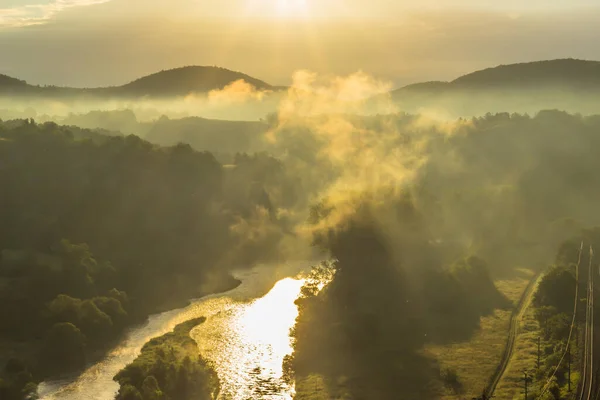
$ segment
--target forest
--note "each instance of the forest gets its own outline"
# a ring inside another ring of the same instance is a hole
[[[2,251],[0,271],[0,332],[4,348],[19,348],[16,343],[28,343],[18,360],[4,359],[2,363],[17,363],[28,375],[19,375],[7,392],[27,390],[29,382],[80,369],[112,345],[129,325],[142,321],[150,313],[184,304],[190,298],[234,287],[239,283],[227,273],[236,265],[279,258],[278,245],[285,235],[286,222],[275,214],[276,207],[283,207],[294,197],[286,192],[294,189],[285,181],[283,168],[278,161],[266,155],[241,155],[237,157],[238,169],[227,170],[209,153],[196,152],[184,144],[169,148],[158,147],[133,136],[106,136],[95,132],[24,120],[0,125],[0,186],[4,188],[0,206],[0,240]],[[252,226],[253,216],[260,222],[261,226]]]
[[[200,295],[228,290],[240,283],[230,275],[235,268],[285,260],[331,258],[332,282],[321,292],[308,288],[298,302],[300,314],[293,330],[294,354],[286,363],[299,381],[316,373],[325,377],[332,392],[361,398],[376,393],[379,399],[394,398],[398,392],[421,398],[436,398],[436,392],[427,384],[429,375],[438,373],[435,364],[418,353],[425,344],[467,340],[478,327],[481,317],[513,306],[494,285],[494,279],[525,265],[540,268],[555,262],[556,248],[586,228],[600,224],[596,206],[600,185],[594,174],[598,160],[600,118],[550,110],[532,115],[499,113],[442,122],[419,114],[360,115],[334,112],[308,115],[280,112],[253,123],[229,123],[199,119],[160,119],[143,137],[119,133],[119,122],[106,129],[20,119],[0,122],[0,249],[0,334],[3,351],[2,393],[12,399],[34,391],[37,382],[77,371],[100,357],[131,327],[158,311],[172,309]],[[564,317],[554,301],[539,294],[535,304],[548,312],[548,338],[559,338]],[[299,98],[296,109],[311,104]],[[231,131],[241,134],[237,140],[227,137]],[[142,394],[142,380],[132,385]],[[399,375],[406,384],[397,388]],[[193,145],[178,142],[170,134]]]
[[[599,0],[326,0],[0,0],[0,400],[535,400],[600,400],[600,349],[595,307],[600,291],[600,8]]]

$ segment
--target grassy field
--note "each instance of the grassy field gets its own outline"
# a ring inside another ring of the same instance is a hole
[[[441,379],[436,384],[440,391],[440,398],[446,400],[470,399],[481,394],[500,361],[506,344],[512,310],[495,310],[493,314],[481,318],[480,327],[469,341],[456,343],[448,345],[427,345],[424,350],[425,355],[438,361],[441,372],[450,369],[456,372],[461,389],[457,391],[444,386]],[[533,270],[521,269],[517,278],[499,280],[495,282],[499,290],[511,301],[516,304],[534,275]],[[505,399],[512,398],[497,395],[497,398]]]
[[[529,375],[533,375],[537,367],[537,359],[538,339],[540,336],[540,330],[539,325],[535,318],[533,306],[528,308],[520,322],[520,330],[516,340],[514,353],[502,380],[497,387],[495,394],[497,398],[504,399],[524,399],[523,383],[524,371],[528,371]],[[532,382],[532,388],[536,386],[539,382]],[[542,341],[540,346],[544,347],[547,344]]]
[[[520,325],[520,331],[516,339],[515,350],[504,376],[497,387],[495,395],[497,399],[518,400],[524,400],[523,379],[525,370],[533,379],[529,387],[529,393],[535,393],[547,382],[544,376],[536,376],[537,368],[538,337],[540,339],[540,363],[542,367],[547,366],[554,367],[557,359],[554,350],[555,343],[551,343],[544,340],[542,331],[535,317],[535,307],[529,307],[526,311]],[[573,398],[579,381],[578,364],[578,356],[573,354],[573,366],[571,378],[573,391],[569,393],[565,387],[561,388],[561,398],[566,399]],[[551,362],[547,364],[549,357]]]

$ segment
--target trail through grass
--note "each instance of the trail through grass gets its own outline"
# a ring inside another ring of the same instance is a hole
[[[481,394],[500,361],[506,344],[512,309],[502,310],[496,309],[493,314],[481,318],[479,328],[473,335],[469,341],[453,343],[446,345],[426,345],[424,351],[425,355],[438,361],[440,369],[439,381],[434,383],[439,389],[441,399],[448,400],[470,399]],[[516,305],[531,279],[535,275],[533,271],[528,269],[519,269],[517,278],[499,280],[495,283],[500,292]],[[446,385],[442,376],[449,371],[456,373],[459,385]],[[510,398],[498,395],[497,398]]]

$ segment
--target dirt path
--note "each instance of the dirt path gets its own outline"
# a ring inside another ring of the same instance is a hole
[[[523,293],[511,317],[509,329],[509,333],[506,346],[500,363],[494,374],[491,378],[487,390],[488,395],[493,395],[497,386],[503,377],[508,366],[514,351],[516,339],[518,335],[520,327],[520,323],[526,311],[531,303],[536,288],[542,275],[538,274],[532,278],[532,279]]]

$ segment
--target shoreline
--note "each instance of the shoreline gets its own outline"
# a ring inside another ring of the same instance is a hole
[[[153,307],[152,311],[140,313],[139,318],[135,318],[133,322],[126,327],[120,335],[112,340],[103,347],[89,354],[85,367],[68,374],[54,375],[49,375],[38,380],[38,386],[45,382],[54,382],[76,378],[80,376],[87,370],[102,360],[127,337],[128,332],[144,325],[153,315],[157,315],[184,308],[192,304],[194,301],[210,295],[216,295],[226,293],[239,287],[243,282],[228,272],[226,280],[223,284],[210,291],[196,291],[196,295],[192,292],[182,291],[181,293],[186,295],[185,300],[183,295],[178,296],[179,298],[168,299],[160,303],[157,307]],[[155,338],[149,338],[144,345],[145,346]],[[37,392],[39,396],[39,388]]]
[[[176,398],[182,400],[196,398],[216,398],[220,390],[220,383],[216,372],[202,356],[198,351],[197,343],[189,336],[192,330],[206,321],[206,317],[197,317],[179,324],[171,331],[148,341],[134,360],[119,371],[112,379],[119,384],[119,389],[116,399],[137,397],[141,395],[150,382],[157,393],[165,394],[170,398]],[[167,368],[157,368],[157,365],[168,366],[178,371],[174,374],[167,373]],[[181,383],[182,378],[185,382],[185,391],[178,388],[175,382]],[[163,373],[157,374],[161,369]]]
[[[223,284],[218,286],[213,290],[209,290],[205,291],[199,290],[194,294],[194,290],[188,293],[184,292],[186,295],[175,296],[160,303],[152,312],[148,313],[143,322],[144,322],[152,315],[170,311],[189,306],[193,301],[209,295],[220,294],[228,292],[235,289],[241,285],[242,281],[236,278],[232,275],[228,273],[226,279],[228,280]]]

